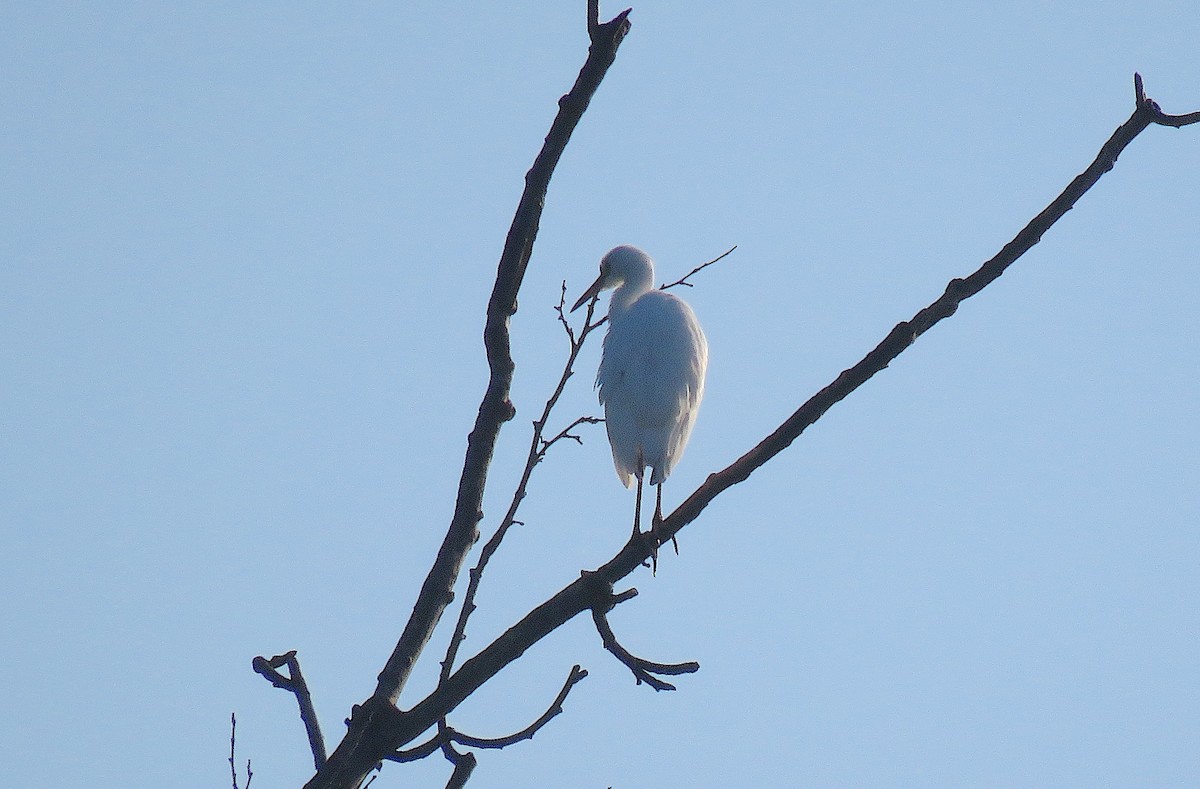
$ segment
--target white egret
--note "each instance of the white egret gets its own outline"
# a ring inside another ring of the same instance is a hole
[[[703,394],[707,362],[707,341],[690,306],[677,296],[653,287],[654,271],[652,258],[639,248],[626,245],[614,248],[602,257],[599,276],[574,305],[572,312],[606,289],[615,288],[608,312],[609,326],[603,344],[603,352],[596,379],[617,475],[627,489],[636,478],[637,486],[633,534],[640,534],[639,526],[644,472],[648,466],[653,470],[649,482],[658,489],[652,531],[662,520],[662,485],[682,455],[693,428]]]

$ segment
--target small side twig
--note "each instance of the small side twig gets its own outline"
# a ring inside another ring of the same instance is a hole
[[[458,768],[459,760],[471,755],[459,752],[451,746],[454,742],[471,748],[500,749],[531,738],[552,719],[563,712],[563,703],[574,686],[588,676],[588,671],[575,664],[559,693],[544,713],[525,729],[508,736],[496,738],[482,738],[459,732],[443,720],[439,722],[437,733],[427,741],[410,749],[400,750],[386,756],[387,760],[400,763],[415,761],[428,757],[440,749]]]
[[[1150,116],[1151,122],[1156,124],[1178,128],[1200,122],[1200,111],[1179,115],[1171,115],[1163,112],[1157,102],[1147,97],[1144,90],[1143,80],[1140,73],[1134,72],[1135,99],[1137,106],[1147,112]]]
[[[439,736],[441,749],[445,758],[453,764],[454,769],[446,785],[446,789],[461,789],[467,782],[477,763],[476,757],[470,752],[460,752],[455,749],[451,740],[449,727],[445,725],[444,720],[439,725]]]
[[[539,462],[544,458],[548,450],[556,443],[564,439],[570,439],[582,445],[582,437],[569,431],[579,426],[585,424],[598,424],[604,422],[603,418],[588,416],[581,416],[576,419],[551,439],[543,440],[540,448],[537,453]]]
[[[449,728],[450,737],[456,742],[468,747],[495,749],[504,748],[524,740],[530,739],[553,718],[563,712],[562,705],[567,696],[576,684],[588,676],[588,672],[577,664],[572,669],[562,689],[546,711],[529,726],[519,732],[505,737],[495,738],[483,738],[467,735]]]
[[[993,258],[968,277],[951,280],[937,300],[908,321],[898,324],[879,346],[797,410],[773,434],[728,467],[713,474],[661,523],[655,534],[660,543],[691,522],[722,492],[748,478],[755,470],[783,450],[832,407],[889,364],[920,335],[945,318],[952,315],[962,301],[980,292],[1025,252],[1107,172],[1112,169],[1121,151],[1154,120],[1150,109],[1140,104],[1131,117],[1114,132],[1090,166]],[[393,723],[395,748],[411,741],[468,698],[472,693],[526,653],[531,647],[582,612],[597,609],[600,581],[610,590],[613,583],[631,574],[650,556],[651,546],[630,541],[609,561],[555,593],[459,667],[430,694]]]
[[[229,760],[231,771],[233,789],[239,789],[238,777],[235,759],[236,739],[236,714],[231,712],[231,722],[230,753]],[[246,779],[245,789],[250,789],[253,774],[251,768],[251,761],[247,758]]]
[[[490,559],[499,547],[510,528],[517,523],[516,516],[535,468],[544,458],[550,446],[568,437],[582,444],[582,439],[569,431],[583,424],[594,424],[603,420],[588,416],[578,418],[548,441],[543,438],[546,425],[553,410],[561,396],[570,377],[574,374],[573,367],[588,336],[597,326],[591,322],[594,304],[589,304],[584,324],[578,335],[572,330],[564,312],[567,285],[564,281],[556,311],[569,339],[570,350],[557,384],[545,403],[541,415],[532,424],[533,428],[525,465],[506,512],[495,532],[483,547],[476,565],[469,572],[469,580],[457,621],[442,663],[440,680],[444,681],[453,670],[459,648],[465,637],[466,625],[475,608],[475,600],[482,575]]]
[[[358,786],[387,754],[403,746],[428,728],[428,724],[410,731],[407,724],[414,719],[398,711],[397,702],[450,603],[467,557],[480,537],[479,524],[488,477],[501,428],[516,415],[510,398],[515,367],[511,349],[510,322],[518,307],[518,298],[536,241],[551,176],[631,26],[628,9],[607,23],[599,20],[599,0],[588,0],[586,24],[589,41],[587,57],[569,91],[558,100],[558,110],[542,145],[525,177],[525,184],[504,243],[487,307],[482,338],[490,376],[469,435],[451,521],[397,642],[380,673],[373,694],[352,713],[346,733],[306,786],[317,789]],[[444,663],[452,667],[462,637],[465,621],[461,617]],[[461,610],[468,615],[475,603],[468,601]],[[440,711],[432,720],[443,719],[450,708]],[[476,571],[471,583],[478,585],[480,573]]]
[[[565,312],[566,286],[565,280],[556,310],[569,339],[570,350],[558,382],[546,402],[539,418],[532,423],[533,429],[524,469],[511,499],[509,507],[495,532],[483,547],[476,564],[468,573],[468,586],[441,666],[440,681],[445,681],[454,668],[458,650],[465,638],[467,624],[476,607],[475,601],[484,570],[511,527],[521,523],[516,516],[535,468],[545,457],[550,448],[561,440],[570,439],[582,444],[582,438],[570,431],[583,424],[595,424],[604,420],[589,416],[579,417],[550,439],[543,438],[545,427],[573,372],[573,366],[588,336],[596,327],[590,324],[594,305],[590,305],[581,331],[576,335],[567,320]],[[525,732],[532,738],[533,733],[561,711],[561,701],[572,686],[587,674],[577,666],[582,675],[578,676],[573,672],[564,690],[549,712]],[[456,734],[444,718],[439,723],[439,736],[432,741],[434,747],[441,746],[448,759],[463,757],[452,748],[450,733]],[[417,748],[405,752],[406,757],[420,758]],[[486,740],[462,735],[466,739],[481,743]],[[466,776],[474,766],[473,761],[469,768],[463,767]],[[481,745],[478,747],[504,747],[500,745]],[[461,763],[455,761],[457,775]],[[454,741],[464,742],[455,736]]]
[[[699,663],[694,661],[673,664],[650,661],[632,654],[619,643],[608,620],[607,614],[618,604],[637,595],[637,589],[630,589],[618,594],[613,593],[611,585],[601,582],[596,574],[584,573],[585,579],[591,577],[596,586],[592,608],[592,614],[595,625],[605,648],[631,670],[638,684],[644,683],[657,691],[676,690],[674,685],[654,675],[677,675],[699,671]]]
[[[252,662],[253,669],[277,687],[292,693],[296,696],[300,716],[306,730],[316,769],[319,770],[326,760],[325,744],[309,690],[301,672],[296,651],[292,650],[286,653],[267,659],[261,656],[255,657]],[[280,673],[278,669],[286,665],[289,672],[287,676]]]
[[[693,283],[688,281],[692,276],[723,259],[737,249],[737,244],[713,259],[696,267],[678,280],[668,284],[661,285],[659,289],[664,290],[680,286],[689,287],[694,287]],[[588,305],[588,311],[584,325],[585,331],[591,331],[605,324],[608,320],[607,315],[598,319],[595,323],[591,321],[595,306],[600,298],[598,293]],[[571,336],[571,331],[568,325],[568,336]],[[561,318],[565,324],[565,318]]]
[[[442,743],[441,733],[434,735],[431,739],[419,745],[409,749],[399,750],[387,755],[385,759],[399,763],[412,762],[428,757],[438,750]]]
[[[737,245],[735,245],[715,258],[695,268],[678,280],[674,282],[660,286],[660,290],[664,290],[679,286],[694,287],[693,283],[688,282],[689,278],[706,268],[718,262],[730,254],[737,249]]]

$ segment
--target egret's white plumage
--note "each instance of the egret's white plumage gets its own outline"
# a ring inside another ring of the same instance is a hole
[[[651,468],[650,484],[658,486],[655,522],[661,519],[661,486],[682,455],[692,431],[703,394],[707,360],[707,342],[694,313],[685,301],[670,293],[654,288],[653,260],[643,251],[633,246],[617,246],[602,258],[599,277],[572,308],[576,309],[605,289],[614,288],[608,315],[609,324],[596,381],[600,401],[604,405],[607,430],[617,475],[627,488],[636,480],[638,493],[634,524],[637,533],[644,469]]]

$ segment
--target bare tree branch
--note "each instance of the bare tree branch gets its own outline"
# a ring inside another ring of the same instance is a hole
[[[548,450],[556,443],[564,439],[570,439],[582,445],[582,437],[569,431],[579,426],[585,424],[598,424],[604,422],[603,418],[588,416],[582,416],[577,418],[559,433],[549,440],[543,440],[542,445],[538,452],[538,457],[539,461],[544,458]]]
[[[449,727],[445,725],[444,720],[438,723],[440,746],[445,758],[453,764],[454,770],[446,785],[446,789],[461,789],[467,782],[477,763],[476,757],[471,753],[461,753],[454,748]]]
[[[229,760],[231,772],[233,789],[239,789],[238,777],[235,760],[236,738],[236,713],[231,713],[230,755]],[[251,768],[251,761],[247,758],[247,773],[245,789],[250,789],[253,774]]]
[[[319,770],[326,760],[326,750],[319,723],[308,687],[301,672],[296,650],[291,651],[268,659],[258,656],[252,662],[253,669],[277,687],[293,693],[296,697],[301,719],[305,727],[314,761],[315,768]],[[276,670],[285,665],[289,668],[289,675],[285,676]]]
[[[439,552],[421,589],[409,619],[368,700],[354,708],[345,737],[307,786],[311,789],[358,786],[377,763],[412,738],[402,736],[408,716],[394,706],[416,663],[453,596],[453,588],[467,555],[479,536],[477,524],[482,519],[482,501],[492,455],[501,426],[516,414],[509,397],[513,372],[508,322],[517,309],[517,296],[530,258],[551,176],[577,125],[615,57],[619,47],[630,28],[628,9],[607,23],[599,23],[599,0],[588,0],[587,25],[590,42],[588,56],[571,90],[559,100],[559,109],[542,148],[526,176],[526,184],[506,240],[486,314],[484,343],[491,375],[468,444],[453,517]]]
[[[718,262],[730,254],[737,249],[737,245],[735,245],[715,258],[693,269],[677,281],[660,286],[660,290],[666,290],[678,286],[693,287],[692,283],[688,281],[691,277],[706,268]]]
[[[473,754],[467,753],[465,754],[459,754],[459,759],[454,763],[455,767],[450,779],[446,785],[446,789],[461,789],[469,779],[477,763],[476,757]]]
[[[1200,122],[1200,111],[1190,113],[1182,115],[1170,115],[1163,113],[1157,102],[1146,97],[1144,90],[1143,80],[1140,74],[1135,72],[1134,76],[1135,94],[1135,102],[1140,107],[1144,107],[1151,116],[1151,123],[1178,128]]]
[[[633,655],[618,642],[607,617],[607,613],[620,602],[636,595],[636,590],[629,590],[621,595],[614,595],[611,585],[600,585],[595,593],[597,598],[593,603],[592,612],[593,620],[605,648],[631,670],[638,684],[645,683],[657,691],[676,690],[674,685],[658,678],[655,674],[675,675],[697,672],[700,667],[698,662],[692,661],[675,664],[667,664],[650,661]],[[589,575],[594,579],[595,575],[587,574],[585,580]]]
[[[552,719],[563,712],[562,706],[566,698],[575,685],[588,676],[588,672],[575,664],[559,693],[544,713],[525,729],[508,736],[497,738],[484,738],[472,736],[458,731],[440,721],[438,731],[431,739],[413,748],[394,752],[384,757],[388,760],[401,763],[414,761],[428,757],[440,749],[445,749],[447,743],[452,742],[471,747],[490,749],[500,749],[531,738]]]
[[[498,738],[486,738],[474,737],[450,728],[450,737],[456,742],[468,747],[495,749],[503,748],[521,741],[533,738],[536,733],[552,719],[563,712],[562,705],[574,686],[588,676],[588,672],[577,664],[572,669],[564,685],[555,699],[543,714],[529,726],[514,734]]]
[[[328,759],[309,693],[293,651],[270,659],[255,657],[254,669],[274,684],[296,695],[317,770],[308,789],[357,788],[383,760],[407,761],[441,751],[455,767],[447,787],[463,787],[477,764],[475,754],[459,752],[453,744],[495,748],[530,737],[558,713],[568,692],[587,673],[576,667],[552,706],[531,726],[507,738],[488,740],[461,734],[447,725],[446,716],[483,684],[542,638],[583,611],[590,610],[605,647],[627,666],[638,680],[660,691],[675,688],[657,676],[696,672],[698,663],[661,664],[636,657],[618,643],[606,616],[614,605],[635,595],[635,589],[613,595],[613,584],[642,565],[724,491],[742,481],[792,443],[808,426],[891,362],[927,330],[956,311],[958,305],[990,284],[1033,245],[1112,167],[1125,147],[1150,124],[1180,127],[1200,122],[1200,112],[1176,116],[1163,113],[1156,102],[1146,97],[1140,75],[1135,75],[1135,111],[1104,145],[1093,163],[996,255],[968,277],[951,281],[941,296],[909,320],[898,324],[873,351],[802,405],[769,436],[727,468],[714,473],[649,534],[632,538],[610,561],[560,590],[455,670],[455,665],[483,570],[514,520],[532,469],[556,441],[576,437],[570,430],[595,418],[581,417],[550,440],[542,438],[549,414],[571,374],[571,366],[587,334],[605,322],[592,323],[594,300],[578,338],[558,308],[573,350],[563,375],[534,429],[526,469],[507,512],[470,575],[468,590],[435,690],[406,712],[395,706],[416,664],[453,597],[453,589],[473,545],[478,541],[484,491],[499,430],[516,414],[510,396],[513,372],[509,327],[537,233],[549,183],[556,166],[630,27],[627,9],[608,23],[599,23],[599,0],[587,0],[588,57],[570,91],[559,100],[559,110],[530,171],[504,246],[486,313],[483,336],[490,376],[467,447],[453,515],[437,556],[423,584],[408,621],[368,700],[353,708],[345,737]],[[432,740],[405,751],[397,750],[431,728],[438,728]],[[688,278],[730,253],[732,249],[663,288],[689,285]],[[231,766],[235,789],[237,780],[231,731]],[[288,677],[277,670],[287,664]]]
[[[470,437],[454,514],[439,556],[421,591],[410,620],[382,673],[373,700],[395,704],[415,662],[452,597],[452,587],[467,553],[478,537],[477,523],[482,518],[481,505],[492,453],[501,425],[516,414],[508,397],[514,366],[511,355],[508,322],[517,309],[517,297],[532,250],[551,176],[576,126],[612,61],[629,27],[627,11],[603,26],[594,22],[599,3],[589,4],[589,28],[592,40],[589,55],[571,91],[559,100],[559,110],[543,147],[526,177],[526,185],[507,237],[487,311],[484,340],[491,376]]]
[[[723,259],[737,249],[737,244],[715,258],[708,261],[693,269],[681,278],[669,284],[664,284],[659,287],[661,291],[681,286],[688,287],[694,287],[693,283],[688,281],[692,276]],[[594,323],[590,322],[595,307],[601,295],[597,293],[588,304],[588,315],[584,323],[585,330],[590,331],[603,325],[608,321],[607,315],[600,318]],[[568,333],[570,336],[571,332],[568,326]]]
[[[1075,178],[1057,198],[1022,229],[1001,251],[966,278],[951,280],[940,297],[909,320],[898,324],[881,343],[857,364],[841,373],[838,378],[807,401],[769,436],[727,468],[713,474],[661,524],[655,535],[659,545],[672,537],[685,525],[695,519],[716,496],[733,485],[745,480],[750,474],[784,449],[831,407],[886,367],[921,335],[937,323],[954,314],[961,302],[974,295],[1003,274],[1006,269],[1039,241],[1044,234],[1106,173],[1112,169],[1123,149],[1151,124],[1182,125],[1200,120],[1200,112],[1183,117],[1163,114],[1156,102],[1145,97],[1140,76],[1135,74],[1135,109],[1130,118],[1115,131],[1086,170]]]
[[[442,740],[441,733],[434,735],[431,739],[421,744],[410,749],[403,750],[399,750],[384,757],[387,760],[402,763],[420,760],[429,756],[436,752],[441,746]]]
[[[955,312],[959,303],[982,290],[1023,254],[1111,168],[1124,148],[1151,123],[1170,125],[1192,123],[1191,116],[1167,116],[1150,99],[1140,99],[1131,117],[1114,132],[1091,165],[994,257],[967,278],[951,280],[940,297],[909,320],[897,325],[873,351],[806,402],[771,435],[728,467],[713,474],[657,527],[652,540],[630,540],[617,555],[592,573],[586,573],[540,605],[455,671],[432,693],[407,712],[392,735],[397,742],[408,742],[446,715],[476,689],[542,638],[580,613],[594,607],[596,582],[612,584],[628,575],[650,557],[656,543],[659,547],[694,519],[723,491],[743,480],[786,447],[823,414],[891,362],[929,328]]]
[[[475,601],[484,570],[511,526],[521,523],[515,519],[520,506],[527,494],[527,488],[535,467],[544,459],[549,449],[558,441],[569,438],[581,443],[581,438],[569,431],[582,424],[594,424],[602,420],[588,416],[578,418],[552,438],[543,439],[545,426],[568,381],[573,374],[573,366],[588,336],[596,327],[589,323],[592,313],[591,304],[578,338],[566,320],[563,310],[565,302],[566,286],[564,282],[557,311],[570,343],[569,353],[556,386],[544,405],[541,416],[532,423],[533,430],[524,468],[513,495],[508,509],[496,531],[485,545],[475,567],[470,570],[468,585],[456,624],[441,665],[440,681],[444,681],[452,671],[458,650],[465,638],[467,622],[476,609]],[[570,688],[587,673],[576,666],[556,705],[560,705]],[[560,710],[551,711],[527,730],[529,737]],[[439,732],[454,732],[444,718],[439,724]],[[466,744],[455,732],[453,740]],[[461,735],[475,742],[486,741]],[[500,745],[487,745],[479,747],[504,747]]]
[[[476,565],[469,573],[469,580],[463,603],[441,667],[440,681],[444,681],[452,671],[459,647],[465,638],[466,625],[476,607],[474,602],[484,570],[506,535],[510,527],[518,523],[515,518],[521,504],[527,494],[527,488],[534,469],[544,458],[551,445],[568,436],[580,442],[579,437],[571,435],[569,431],[581,424],[602,421],[592,417],[580,417],[557,435],[547,441],[543,439],[545,426],[568,381],[574,375],[573,366],[588,336],[597,327],[589,323],[592,313],[591,304],[583,326],[577,338],[566,321],[562,310],[565,299],[565,284],[557,310],[566,327],[570,344],[569,353],[556,386],[545,403],[540,417],[531,424],[533,428],[525,465],[506,512],[495,532],[483,548]]]
[[[232,780],[232,789],[239,789],[238,777],[236,768],[235,757],[236,729],[236,713],[231,713],[230,755],[228,760],[230,765]]]

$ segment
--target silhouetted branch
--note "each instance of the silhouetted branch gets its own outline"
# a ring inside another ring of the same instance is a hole
[[[1145,97],[1140,76],[1135,74],[1135,109],[1130,118],[1115,131],[1086,170],[1075,178],[1057,198],[1022,229],[1001,251],[966,278],[951,280],[940,297],[909,320],[896,325],[884,340],[864,358],[807,401],[769,436],[727,468],[713,474],[667,518],[654,533],[660,546],[696,517],[716,496],[733,485],[745,480],[750,474],[784,449],[830,408],[886,367],[920,336],[942,320],[954,314],[961,302],[976,294],[1004,273],[1007,268],[1037,243],[1046,232],[1106,173],[1112,169],[1123,149],[1151,124],[1182,125],[1200,120],[1200,112],[1183,117],[1163,114],[1155,101]]]
[[[258,656],[252,662],[253,669],[277,687],[293,693],[296,697],[301,719],[305,727],[314,761],[315,767],[319,770],[326,760],[326,752],[324,742],[309,690],[301,672],[296,651],[291,651],[268,659]],[[285,665],[288,667],[289,675],[285,676],[276,670]]]
[[[693,287],[693,284],[687,281],[691,277],[706,268],[718,262],[730,254],[737,249],[737,244],[730,248],[730,249],[713,259],[695,268],[678,280],[674,282],[660,286],[660,290],[665,290],[679,286]]]
[[[510,502],[509,507],[496,531],[485,545],[475,567],[470,570],[468,585],[456,624],[447,647],[447,651],[441,665],[440,679],[444,681],[453,668],[458,650],[465,638],[467,624],[476,607],[475,601],[484,570],[511,527],[520,523],[515,519],[521,503],[527,495],[527,488],[535,468],[545,457],[549,449],[558,441],[570,438],[581,444],[583,439],[569,431],[582,424],[594,424],[603,420],[588,416],[579,417],[551,439],[543,439],[544,428],[568,381],[573,374],[573,367],[588,336],[595,327],[585,323],[577,338],[564,317],[565,281],[556,310],[567,332],[570,343],[570,350],[557,384],[545,403],[540,417],[531,424],[533,428],[525,465]],[[453,731],[443,718],[439,723],[439,731]],[[564,698],[570,686],[587,674],[584,670],[581,676],[569,682],[562,695]],[[529,736],[553,716],[555,712],[533,727]],[[455,736],[455,741],[467,743]],[[477,742],[482,740],[466,737]]]
[[[509,397],[514,366],[510,348],[509,320],[517,309],[517,297],[530,258],[551,176],[577,125],[613,61],[630,26],[627,9],[608,23],[599,23],[599,0],[588,0],[587,25],[590,42],[588,56],[571,90],[558,100],[559,109],[542,148],[526,176],[525,187],[509,230],[486,313],[484,341],[490,376],[468,444],[453,515],[440,550],[422,586],[412,612],[370,698],[353,710],[346,736],[306,787],[313,789],[357,787],[377,763],[412,738],[404,734],[408,717],[394,706],[416,663],[453,596],[453,589],[467,555],[479,536],[478,527],[487,475],[500,427],[516,414]]]
[[[409,711],[395,733],[396,740],[408,742],[462,702],[468,695],[544,637],[580,613],[595,608],[596,583],[611,585],[632,572],[651,556],[653,541],[660,545],[693,520],[720,493],[749,476],[756,469],[783,450],[827,410],[891,362],[921,334],[955,311],[959,303],[987,286],[1034,244],[1106,172],[1112,168],[1120,152],[1146,127],[1164,115],[1148,100],[1139,103],[1132,116],[1104,144],[1094,162],[993,258],[966,279],[953,279],[936,301],[893,329],[880,345],[798,409],[773,434],[727,468],[713,474],[660,524],[652,541],[631,539],[613,558],[592,573],[587,573],[545,601],[450,675],[436,690]]]
[[[568,432],[577,425],[602,421],[592,416],[579,417],[550,440],[543,440],[545,426],[568,381],[574,374],[573,367],[588,336],[594,329],[586,320],[577,338],[566,321],[563,312],[565,301],[565,284],[556,309],[567,331],[570,344],[569,353],[555,388],[547,399],[540,417],[531,424],[533,428],[525,465],[506,512],[495,532],[485,545],[475,566],[469,573],[469,581],[462,606],[442,664],[440,677],[443,681],[451,672],[460,646],[465,637],[466,624],[476,608],[475,600],[484,570],[511,527],[520,522],[515,519],[521,503],[527,495],[527,488],[534,469],[544,458],[549,448],[563,438],[572,438],[582,444],[581,438]]]
[[[573,132],[629,30],[628,10],[601,25],[598,0],[587,0],[587,26],[591,42],[588,57],[571,90],[559,100],[559,109],[543,146],[529,172],[500,260],[487,311],[483,336],[490,376],[468,444],[452,519],[436,559],[425,580],[408,621],[368,700],[352,709],[347,733],[327,760],[310,697],[293,652],[270,659],[255,657],[254,670],[296,695],[318,770],[308,789],[356,788],[383,759],[404,761],[441,751],[455,765],[448,787],[463,787],[477,762],[474,754],[457,752],[453,742],[496,743],[459,734],[446,724],[446,716],[484,683],[551,632],[585,610],[590,610],[604,646],[628,667],[637,679],[660,691],[674,687],[658,677],[698,671],[698,663],[661,664],[635,657],[617,641],[606,615],[616,603],[636,595],[635,590],[613,595],[612,584],[632,573],[724,491],[743,480],[782,451],[825,412],[880,371],[934,325],[953,314],[960,303],[986,287],[1038,241],[1113,165],[1124,148],[1150,124],[1180,127],[1200,122],[1200,112],[1177,116],[1165,114],[1145,93],[1141,78],[1135,74],[1135,111],[1103,146],[1093,163],[996,255],[968,277],[951,280],[940,297],[909,320],[898,324],[873,351],[802,405],[769,436],[728,467],[713,474],[653,531],[650,538],[632,539],[611,559],[592,573],[586,573],[540,605],[455,670],[454,666],[484,567],[514,520],[532,468],[550,445],[570,435],[578,420],[548,442],[542,438],[549,411],[561,392],[584,337],[604,322],[592,323],[594,299],[577,338],[558,307],[572,347],[571,360],[535,429],[526,470],[507,513],[471,573],[466,599],[436,689],[410,709],[401,712],[395,704],[450,601],[468,552],[479,538],[478,525],[489,466],[501,426],[516,414],[509,397],[514,367],[508,327],[531,254],[551,176]],[[575,670],[553,706],[530,727],[511,737],[530,736],[561,710],[561,701],[577,680]],[[398,749],[435,725],[438,731],[433,740],[404,752]],[[688,285],[687,279],[722,258],[724,254],[663,288]],[[288,664],[290,677],[277,672]]]
[[[688,281],[692,276],[721,260],[737,249],[737,244],[715,258],[708,261],[693,269],[681,278],[669,284],[660,285],[659,290],[665,290],[679,286],[694,287],[693,283]],[[583,324],[585,332],[589,332],[604,325],[608,320],[607,315],[591,323],[595,307],[600,297],[599,293],[587,303],[587,314]],[[561,303],[559,307],[560,318],[565,324],[566,320],[562,313]],[[573,333],[567,323],[568,336],[573,338]]]
[[[575,664],[559,693],[544,713],[526,728],[514,734],[498,738],[484,738],[472,736],[458,731],[443,722],[439,722],[438,731],[431,739],[413,748],[392,753],[385,757],[388,760],[401,763],[415,761],[430,756],[441,748],[444,754],[448,743],[456,743],[469,747],[489,749],[500,749],[531,738],[552,719],[563,712],[562,706],[566,698],[575,685],[588,676],[588,672]],[[459,758],[464,755],[452,750]]]
[[[542,445],[538,452],[538,461],[544,458],[549,448],[559,441],[565,439],[573,440],[582,445],[582,437],[569,431],[583,424],[598,424],[604,422],[603,418],[588,416],[582,416],[577,418],[559,433],[549,440],[543,440]]]
[[[1141,74],[1134,72],[1135,98],[1136,103],[1140,108],[1144,108],[1150,115],[1152,123],[1178,128],[1200,122],[1200,111],[1190,113],[1182,115],[1169,115],[1162,112],[1157,102],[1145,96],[1143,81]]]
[[[584,581],[592,580],[597,584],[592,609],[593,620],[605,648],[631,670],[638,684],[645,683],[657,691],[676,690],[674,685],[658,678],[654,674],[667,675],[678,675],[686,673],[693,673],[699,670],[699,663],[692,661],[675,664],[658,663],[635,656],[622,646],[616,638],[607,617],[608,612],[619,603],[636,596],[636,589],[631,589],[619,595],[613,594],[611,584],[606,584],[598,579],[595,574],[585,573],[583,577]]]
[[[467,735],[452,729],[449,734],[454,741],[468,747],[495,749],[503,748],[521,741],[530,739],[553,718],[563,712],[562,705],[575,684],[588,676],[588,672],[577,664],[572,669],[564,685],[555,699],[544,713],[529,726],[519,732],[505,737],[495,738],[483,738]]]
[[[439,722],[439,734],[440,746],[444,756],[455,767],[446,785],[446,789],[461,789],[467,782],[477,763],[476,757],[471,753],[459,752],[454,748],[449,727],[444,722]]]
[[[473,754],[467,753],[458,755],[458,760],[454,762],[454,770],[446,785],[446,789],[461,789],[467,782],[477,763],[476,758]]]
[[[231,713],[230,755],[229,760],[231,771],[233,789],[239,789],[238,777],[235,760],[236,736],[236,717],[235,713]],[[246,771],[247,775],[245,789],[250,789],[253,774],[251,768],[251,761],[247,758],[247,767]]]
[[[442,735],[439,733],[427,741],[410,749],[396,751],[383,757],[387,760],[402,763],[420,760],[431,755],[440,748],[442,741]]]

